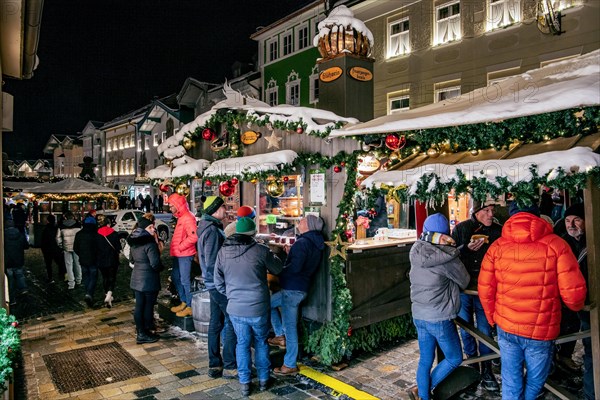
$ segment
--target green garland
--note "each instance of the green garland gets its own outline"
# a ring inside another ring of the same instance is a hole
[[[14,362],[21,349],[20,334],[18,327],[18,323],[13,315],[7,315],[6,310],[2,308],[0,311],[0,394],[7,390],[6,381],[12,381],[13,370]]]

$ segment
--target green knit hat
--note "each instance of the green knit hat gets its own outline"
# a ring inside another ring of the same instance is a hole
[[[246,217],[242,217],[237,221],[236,226],[236,233],[241,234],[252,236],[256,233],[256,225],[253,219]]]
[[[203,202],[204,212],[209,215],[213,214],[224,204],[224,200],[220,197],[216,196],[210,196],[206,197],[202,196],[205,197],[200,199],[204,201]]]

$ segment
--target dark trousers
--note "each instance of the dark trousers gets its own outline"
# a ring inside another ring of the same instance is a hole
[[[237,340],[234,330],[226,310],[227,306],[227,300],[226,296],[220,293],[215,289],[209,289],[210,299],[210,308],[211,312],[209,324],[208,335],[209,368],[222,367],[227,370],[236,369],[236,362],[235,351]],[[221,359],[220,346],[221,333],[225,328],[223,348],[223,356]]]
[[[46,268],[48,280],[52,280],[53,273],[52,270],[52,264],[54,260],[58,266],[58,278],[63,279],[66,272],[64,261],[64,256],[62,252],[51,250],[46,250],[42,249],[43,256]]]
[[[105,268],[99,268],[103,278],[103,285],[104,293],[107,293],[109,291],[114,292],[118,268],[118,266],[113,266]]]
[[[158,291],[143,292],[139,291],[134,291],[135,295],[135,300],[134,319],[138,333],[147,333],[154,328],[154,307],[158,295]]]
[[[87,266],[81,265],[82,273],[82,279],[84,284],[86,295],[93,297],[95,290],[97,281],[98,273],[98,269],[96,265],[91,266]]]
[[[571,310],[563,306],[561,311],[562,313],[560,324],[560,336],[571,334],[579,332],[580,328],[580,320],[577,312]],[[563,343],[557,346],[557,354],[562,357],[571,358],[577,341],[570,341],[572,342]]]

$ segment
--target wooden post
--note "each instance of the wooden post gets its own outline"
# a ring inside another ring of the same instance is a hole
[[[592,179],[588,178],[586,187],[584,191],[585,217],[585,227],[588,256],[588,265],[589,285],[588,289],[590,296],[590,310],[591,338],[594,363],[594,385],[596,395],[600,394],[600,366],[596,360],[600,360],[600,309],[599,305],[600,299],[599,293],[600,287],[600,223],[600,190]]]

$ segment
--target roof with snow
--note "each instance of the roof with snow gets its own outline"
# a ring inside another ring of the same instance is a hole
[[[332,131],[331,137],[388,133],[490,122],[557,111],[584,106],[600,105],[600,49],[575,58],[555,63],[514,76],[495,84],[466,93],[456,98],[395,114],[381,117],[362,123]]]

